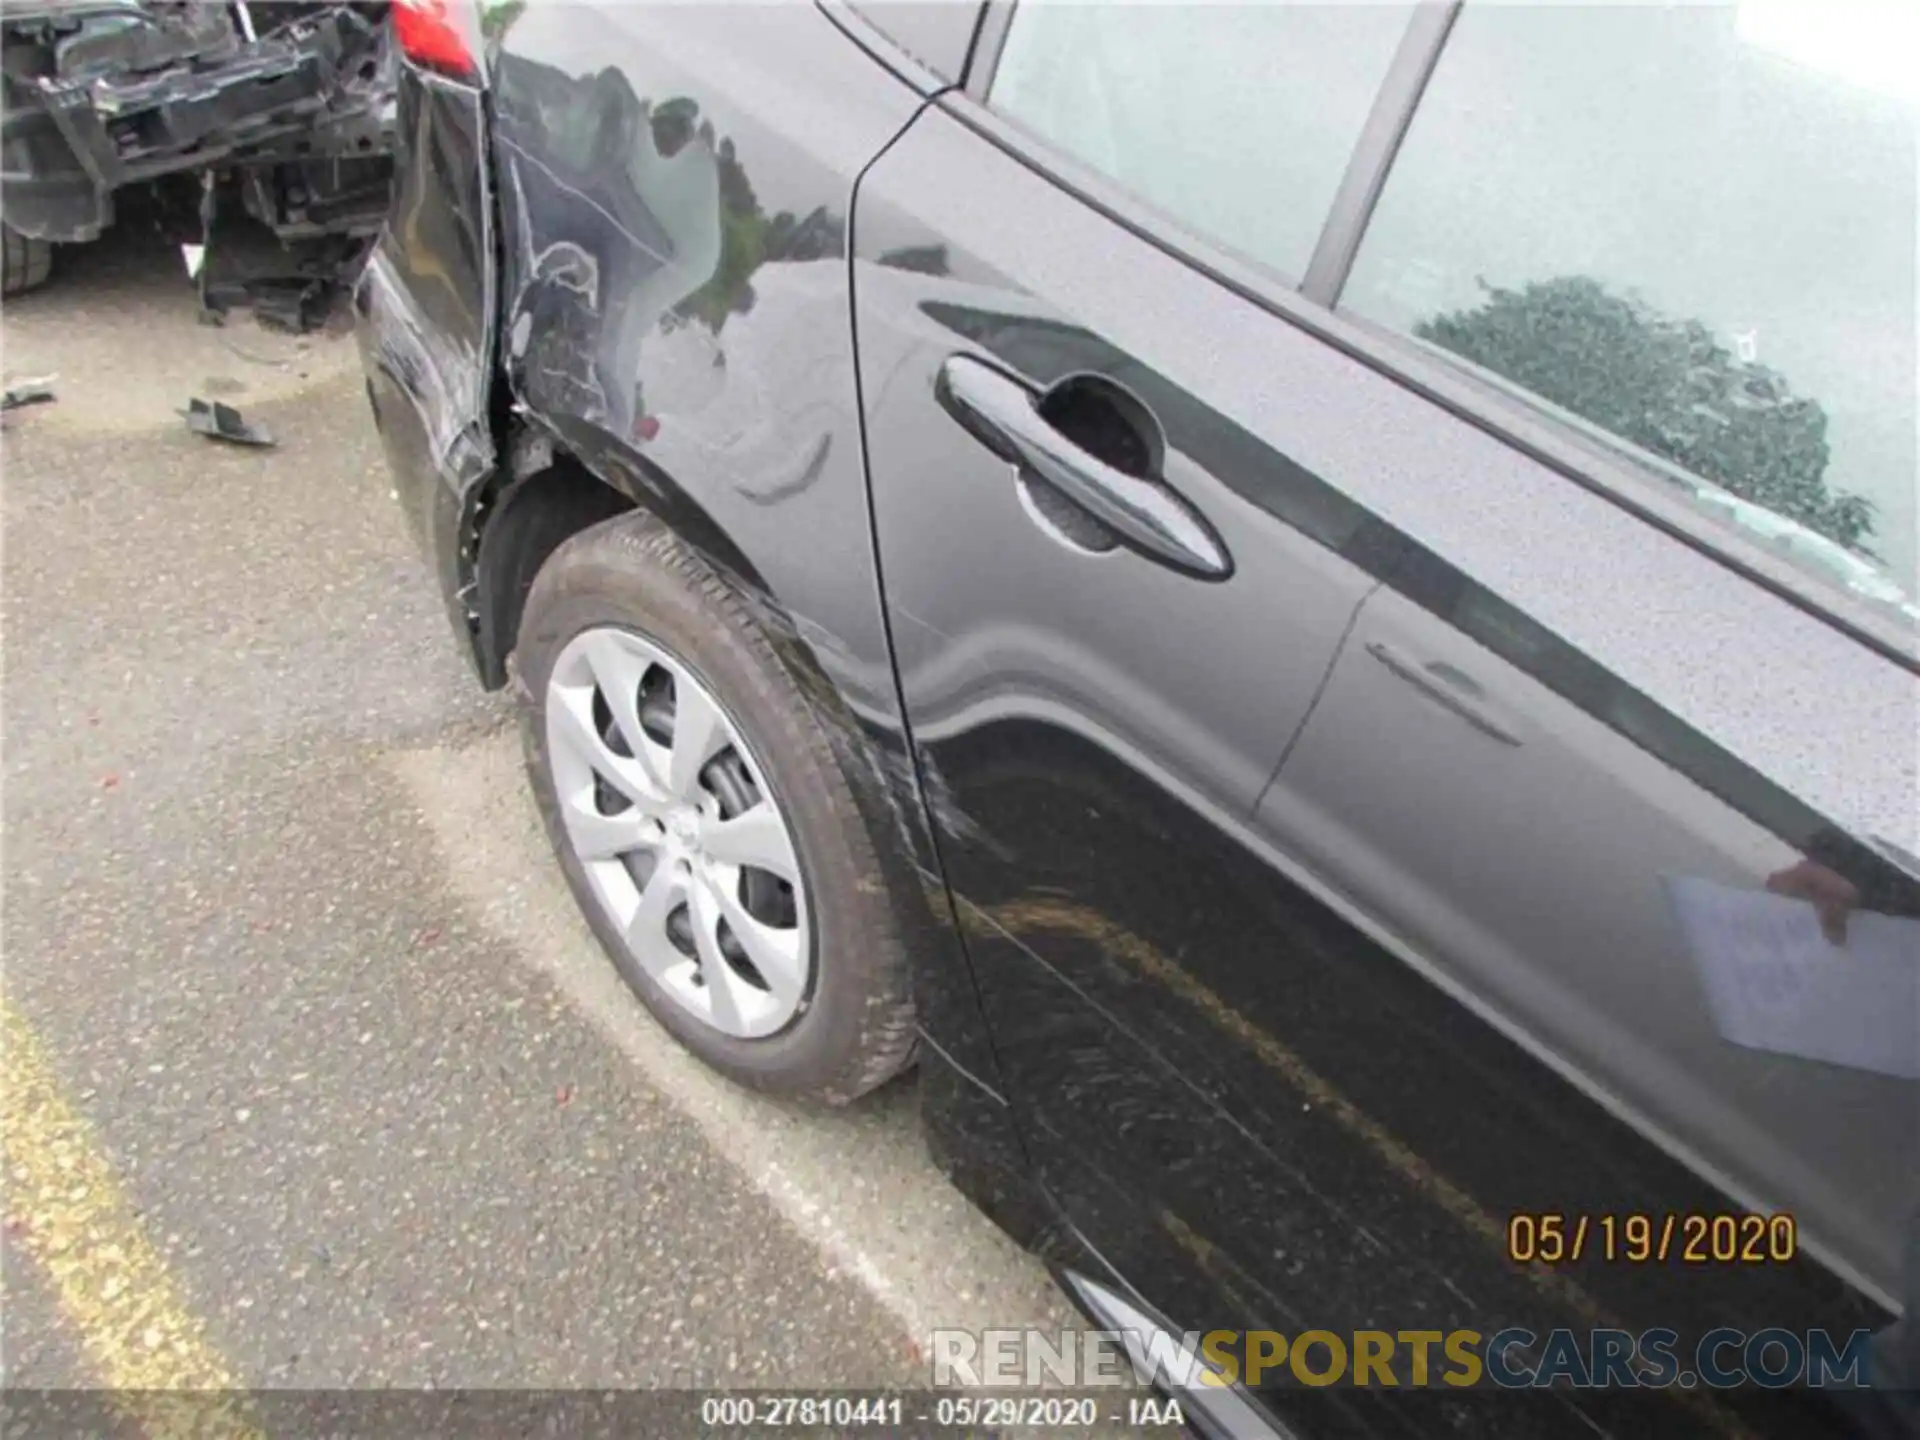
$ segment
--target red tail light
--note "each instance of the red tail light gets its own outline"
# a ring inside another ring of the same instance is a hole
[[[464,0],[395,0],[391,8],[394,36],[403,54],[420,67],[459,79],[472,80],[479,76],[478,61],[468,37]]]

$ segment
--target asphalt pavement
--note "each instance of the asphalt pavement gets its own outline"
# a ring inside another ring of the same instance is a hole
[[[57,402],[8,415],[4,442],[4,912],[8,1175],[0,1342],[9,1386],[463,1387],[842,1386],[925,1384],[929,1329],[1071,1323],[1045,1275],[959,1197],[923,1155],[910,1083],[837,1113],[750,1097],[698,1067],[631,1000],[577,917],[528,800],[506,706],[473,683],[392,499],[349,337],[272,335],[245,319],[203,327],[175,253],[122,240],[79,255],[46,290],[8,303],[0,320],[8,380],[54,372]],[[272,450],[225,446],[189,432],[176,413],[194,395],[235,404],[279,440]]]

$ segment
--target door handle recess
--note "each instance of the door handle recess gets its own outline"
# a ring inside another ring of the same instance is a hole
[[[942,365],[936,383],[936,396],[945,410],[993,452],[1044,481],[1148,557],[1199,578],[1224,579],[1232,573],[1231,558],[1210,526],[1194,508],[1159,478],[1132,475],[1115,468],[1062,434],[1037,408],[1037,397],[1027,385],[972,357],[955,354]]]
[[[1459,678],[1452,682],[1383,642],[1374,641],[1367,644],[1366,650],[1397,678],[1405,681],[1485,735],[1509,746],[1521,746],[1522,740],[1482,711],[1463,691],[1462,686],[1470,686],[1478,694],[1478,686],[1462,673],[1445,666],[1448,673]]]

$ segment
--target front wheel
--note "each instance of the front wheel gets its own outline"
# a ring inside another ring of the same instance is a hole
[[[586,918],[629,986],[668,1030],[715,1068],[755,1088],[845,1102],[883,1083],[909,1062],[915,1035],[907,966],[874,846],[823,718],[807,703],[741,599],[657,519],[638,510],[596,525],[563,544],[543,566],[529,594],[514,659],[529,772],[552,844]]]
[[[34,289],[45,283],[51,273],[52,247],[50,242],[23,235],[0,223],[0,295],[11,296]]]

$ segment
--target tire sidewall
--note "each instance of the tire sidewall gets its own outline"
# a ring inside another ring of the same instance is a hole
[[[53,259],[53,248],[49,242],[25,236],[0,222],[0,295],[11,297],[27,293],[40,287],[50,278]]]

